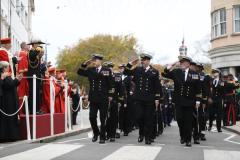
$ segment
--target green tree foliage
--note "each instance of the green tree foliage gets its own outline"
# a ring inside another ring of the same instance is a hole
[[[57,66],[58,68],[62,68],[67,70],[68,77],[72,80],[79,83],[83,85],[87,85],[87,79],[85,78],[79,77],[76,72],[82,63],[90,58],[93,53],[99,53],[103,55],[104,55],[104,61],[111,61],[117,66],[118,64],[125,63],[137,57],[137,51],[138,47],[136,38],[135,38],[131,35],[122,36],[102,35],[96,35],[93,37],[89,38],[82,40],[81,40],[75,45],[71,47],[66,47],[60,51],[60,53],[58,57],[57,58]]]

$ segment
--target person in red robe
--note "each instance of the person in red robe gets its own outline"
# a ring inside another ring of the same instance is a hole
[[[11,45],[11,39],[9,38],[2,38],[0,41],[1,45],[0,52],[0,57],[1,61],[5,61],[9,63],[9,72],[11,75],[11,76],[13,80],[15,76],[14,75],[14,67],[13,65],[12,56],[9,51],[10,50],[12,46]]]
[[[20,46],[21,46],[21,50],[18,55],[19,59],[18,64],[18,70],[17,68],[18,74],[20,74],[24,77],[28,76],[27,75],[28,67],[28,56],[29,46],[25,43],[27,42],[22,42]],[[19,102],[19,106],[21,106],[23,99],[24,96],[28,96],[29,94],[29,89],[28,80],[25,78],[23,78],[20,82],[19,87],[18,85],[18,90]],[[23,109],[21,109],[19,114],[23,114]]]
[[[51,67],[50,69],[49,67],[45,74],[43,84],[42,91],[43,89],[42,100],[41,111],[44,113],[50,113],[50,79],[51,77],[55,77],[56,73],[56,71],[55,67]],[[55,86],[55,80],[54,82],[54,88]]]
[[[61,70],[57,70],[56,72],[56,76],[57,82],[55,88],[55,113],[63,113],[65,112],[65,108],[64,93],[64,83],[62,83],[62,75]]]

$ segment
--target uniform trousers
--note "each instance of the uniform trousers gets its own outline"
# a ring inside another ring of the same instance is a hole
[[[101,139],[105,140],[106,128],[106,120],[108,105],[108,100],[104,100],[100,102],[94,102],[90,101],[90,105],[89,118],[90,122],[94,135],[99,135],[100,133],[100,139]],[[101,122],[100,128],[100,132],[97,123],[97,114],[99,109],[100,115],[100,124]]]
[[[139,134],[140,136],[144,136],[146,140],[149,140],[152,136],[153,131],[154,127],[154,116],[155,108],[155,104],[154,100],[153,102],[139,101],[140,100],[136,101],[137,116],[137,120],[139,125]]]
[[[192,132],[193,116],[193,106],[188,106],[176,105],[176,117],[179,129],[179,131],[181,139],[185,140],[187,142],[191,142]]]
[[[222,114],[223,110],[222,105],[222,100],[220,99],[218,100],[213,100],[213,102],[209,107],[209,127],[211,128],[216,114],[216,120],[217,130],[221,130],[221,126]]]

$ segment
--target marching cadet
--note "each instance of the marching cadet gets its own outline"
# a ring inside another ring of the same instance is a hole
[[[157,106],[156,105],[156,110],[154,116],[154,128],[153,133],[151,139],[152,142],[154,142],[155,137],[161,135],[163,133],[164,125],[165,121],[164,123],[165,118],[164,120],[165,113],[163,113],[167,110],[165,110],[164,101],[165,91],[164,93],[165,89],[163,85],[162,87],[161,81],[161,80],[159,81],[160,85],[160,102],[161,104]]]
[[[112,95],[114,91],[112,87],[112,74],[111,70],[103,66],[102,65],[103,56],[99,54],[94,54],[91,59],[83,63],[79,69],[77,73],[81,76],[89,77],[88,78],[88,79],[90,83],[89,98],[90,104],[90,114],[89,118],[93,132],[94,135],[92,139],[92,142],[96,142],[98,140],[98,136],[100,135],[100,139],[99,143],[101,144],[105,143],[105,138],[106,133],[105,128],[106,119],[109,103],[112,99]],[[100,123],[101,121],[100,132],[97,123],[97,115],[99,109],[100,115]],[[91,67],[87,68],[87,66],[91,63],[93,63],[94,67]]]
[[[129,94],[129,90],[131,90],[131,77],[127,76],[126,77],[123,73],[126,65],[125,64],[121,64],[118,66],[119,72],[120,77],[121,75],[121,84],[123,95],[123,100],[121,100],[121,104],[119,112],[119,129],[123,131],[123,135],[125,136],[129,136],[128,135],[131,130],[131,123],[132,125],[131,116],[132,118],[134,113],[135,112],[131,113],[131,107],[130,100],[131,102],[128,92]],[[117,138],[117,135],[116,136]]]
[[[124,96],[125,100],[123,101],[127,104],[123,106],[122,110],[120,110],[120,120],[122,128],[124,128],[126,129],[123,129],[124,133],[124,136],[128,136],[128,133],[132,131],[134,128],[138,126],[136,120],[136,109],[134,97],[135,89],[135,84],[133,81],[133,77],[122,74],[122,80],[124,84],[125,88],[124,92]],[[123,72],[126,66],[125,64],[119,66],[121,71],[122,72]]]
[[[196,66],[197,71],[199,74],[201,86],[201,91],[202,97],[200,106],[198,110],[198,118],[199,122],[198,131],[198,136],[201,141],[206,141],[205,133],[204,132],[206,129],[206,111],[207,101],[209,90],[209,80],[206,76],[204,72],[203,73],[204,68],[203,64],[199,63],[197,63]]]
[[[110,104],[109,109],[108,108],[109,115],[107,119],[107,126],[106,124],[107,132],[107,138],[110,138],[110,142],[114,142],[115,141],[115,137],[118,138],[120,138],[120,132],[116,137],[116,132],[118,127],[119,111],[120,106],[123,101],[123,93],[122,78],[120,73],[113,73],[113,69],[114,65],[112,62],[105,62],[105,66],[111,70],[112,74],[113,81],[113,85],[112,87],[114,88],[113,99]]]
[[[169,126],[171,126],[171,123],[173,115],[172,112],[173,114],[173,108],[171,104],[171,100],[172,98],[169,83],[168,85],[169,81],[169,80],[165,78],[164,77],[162,81],[163,99],[163,115],[164,127]]]
[[[184,56],[180,56],[179,58],[180,64],[180,68],[173,68],[179,63],[177,62],[165,68],[163,75],[167,78],[172,79],[174,82],[174,101],[176,106],[176,110],[177,122],[179,127],[180,137],[180,143],[182,144],[186,143],[186,147],[191,147],[192,128],[193,120],[193,115],[192,115],[195,107],[198,108],[200,104],[200,103],[199,99],[201,95],[200,94],[199,75],[194,71],[190,69],[190,62],[192,61],[190,57]]]
[[[212,70],[213,78],[210,84],[211,84],[210,87],[211,94],[208,100],[210,104],[209,109],[209,125],[208,130],[211,131],[213,121],[215,117],[215,113],[216,115],[216,123],[218,132],[222,132],[221,128],[221,124],[223,108],[223,104],[224,88],[224,83],[221,79],[220,70],[216,69],[214,69]]]
[[[235,95],[235,91],[238,87],[239,89],[239,84],[235,82],[234,78],[232,74],[228,74],[228,79],[226,83],[225,84],[225,99],[224,97],[225,102],[224,104],[226,108],[226,125],[234,125],[236,124],[236,108]],[[231,124],[230,123],[231,120]]]
[[[135,89],[134,98],[136,101],[137,114],[137,118],[139,125],[139,135],[138,142],[142,142],[145,136],[145,144],[149,145],[153,142],[151,142],[151,138],[153,131],[154,112],[155,112],[157,106],[159,105],[160,93],[159,72],[154,68],[150,65],[150,61],[152,58],[152,56],[148,54],[142,54],[140,55],[141,59],[141,66],[136,66],[138,67],[132,68],[132,67],[137,64],[139,60],[138,59],[133,61],[129,62],[126,67],[124,73],[125,74],[129,76],[133,76],[133,81],[136,85]]]

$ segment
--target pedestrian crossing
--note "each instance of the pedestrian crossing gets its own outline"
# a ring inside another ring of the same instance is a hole
[[[112,154],[111,154],[102,160],[130,160],[128,159],[135,160],[154,160],[160,151],[161,151],[162,147],[154,147],[148,146],[150,147],[142,146],[124,146],[119,149]]]
[[[0,159],[1,160],[33,160],[31,159],[38,160],[50,160],[52,159],[60,156],[70,152],[72,151],[80,148],[84,146],[83,145],[79,145],[63,144],[49,144],[33,149],[19,153],[8,156],[1,158]]]
[[[38,160],[42,160],[61,159],[65,159],[63,155],[74,155],[77,157],[71,157],[74,159],[84,156],[87,160],[89,155],[80,155],[84,152],[79,152],[85,147],[89,147],[88,150],[90,150],[93,145],[77,144],[47,144],[42,146],[32,149],[0,158],[0,160],[31,160],[33,159]],[[99,158],[97,153],[95,153],[96,160],[156,160],[160,158],[163,160],[165,159],[161,155],[162,152],[166,152],[168,149],[163,150],[164,147],[167,147],[167,145],[163,145],[161,146],[156,144],[156,145],[147,146],[143,145],[142,146],[132,144],[134,145],[128,145],[120,146],[114,151],[107,155],[103,157]],[[215,160],[213,159],[222,160],[239,160],[240,155],[240,151],[221,150],[213,149],[209,149],[203,148],[202,156],[204,160]],[[93,146],[99,147],[100,151],[104,150],[107,146],[112,147],[107,144],[103,145]],[[181,148],[183,152],[188,152],[190,151],[185,149],[181,146],[175,146]],[[171,156],[176,156],[176,159],[181,159],[181,157],[177,157],[178,155],[170,152]],[[75,152],[75,154],[71,153]],[[200,149],[202,148],[197,148]]]

